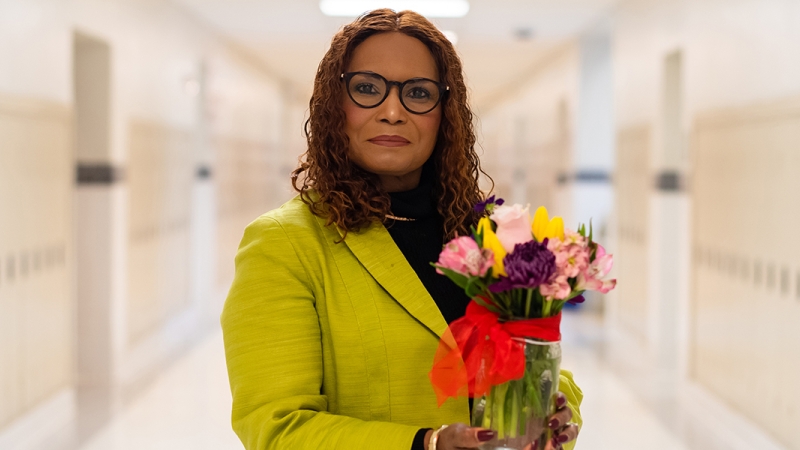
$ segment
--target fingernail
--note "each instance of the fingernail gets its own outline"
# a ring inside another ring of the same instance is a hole
[[[557,429],[559,427],[559,423],[558,419],[552,419],[548,424],[549,428],[553,430]]]
[[[561,434],[557,436],[556,435],[557,442],[560,443],[564,443],[568,441],[569,437],[565,434]]]
[[[482,431],[478,431],[477,436],[478,440],[482,442],[490,441],[491,440],[495,437],[496,433],[492,430],[480,430]]]
[[[558,396],[556,402],[558,407],[563,407],[566,402],[566,398],[562,396]]]

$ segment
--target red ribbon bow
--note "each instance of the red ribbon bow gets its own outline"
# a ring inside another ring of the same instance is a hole
[[[525,363],[524,343],[511,338],[533,338],[551,342],[560,340],[560,330],[561,312],[552,317],[499,322],[497,315],[474,301],[468,305],[465,316],[451,323],[440,341],[429,376],[434,388],[440,406],[450,397],[466,396],[478,397],[488,393],[491,387],[522,377],[524,373]]]

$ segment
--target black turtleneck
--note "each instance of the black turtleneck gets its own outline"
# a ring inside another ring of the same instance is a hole
[[[424,170],[419,186],[409,191],[390,193],[392,215],[415,220],[406,221],[387,219],[386,226],[391,236],[437,305],[448,324],[464,315],[469,299],[461,288],[444,276],[437,273],[430,263],[437,262],[444,243],[443,220],[436,208],[435,201],[432,196],[434,177],[429,170]]]
[[[391,201],[391,213],[395,216],[415,220],[409,221],[387,219],[386,226],[392,238],[435,302],[448,324],[464,315],[469,299],[462,289],[443,275],[437,274],[431,263],[437,261],[444,244],[444,236],[443,219],[437,210],[433,192],[435,177],[434,171],[429,163],[424,166],[419,186],[409,191],[390,193]],[[415,436],[410,450],[424,450],[424,437],[428,429],[421,429]]]

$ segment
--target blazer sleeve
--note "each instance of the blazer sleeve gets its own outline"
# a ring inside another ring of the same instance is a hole
[[[394,423],[369,421],[327,413],[327,397],[321,392],[323,376],[323,357],[320,328],[311,282],[294,246],[303,244],[292,241],[280,223],[272,218],[262,216],[247,228],[236,258],[236,272],[221,318],[229,377],[232,393],[232,426],[247,450],[284,449],[372,449],[378,446],[385,449],[409,450],[418,428]]]
[[[574,381],[572,372],[565,370],[560,370],[559,391],[563,393],[567,400],[567,406],[569,407],[573,414],[572,422],[578,424],[579,428],[582,428],[583,422],[580,411],[580,406],[583,398],[583,394],[581,390]],[[575,447],[577,440],[576,440],[563,445],[564,450],[571,450]],[[581,439],[579,435],[577,439]]]

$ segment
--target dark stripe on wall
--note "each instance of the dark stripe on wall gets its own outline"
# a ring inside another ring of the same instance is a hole
[[[207,180],[211,178],[212,176],[212,172],[210,167],[205,165],[202,165],[197,167],[196,174],[196,178],[199,180]]]
[[[580,170],[575,173],[574,178],[575,181],[581,183],[609,183],[611,180],[611,176],[609,172],[602,170]]]
[[[101,163],[97,164],[78,164],[77,169],[77,184],[112,184],[123,180],[123,173],[122,169],[113,167],[112,165],[105,163]]]
[[[609,172],[602,170],[579,170],[572,174],[564,172],[560,173],[557,177],[557,183],[560,185],[564,185],[571,182],[580,183],[592,183],[601,184],[610,183],[612,179],[611,175]]]
[[[665,192],[679,192],[685,190],[685,181],[683,176],[680,172],[673,170],[664,170],[656,175],[656,186],[657,190]]]

